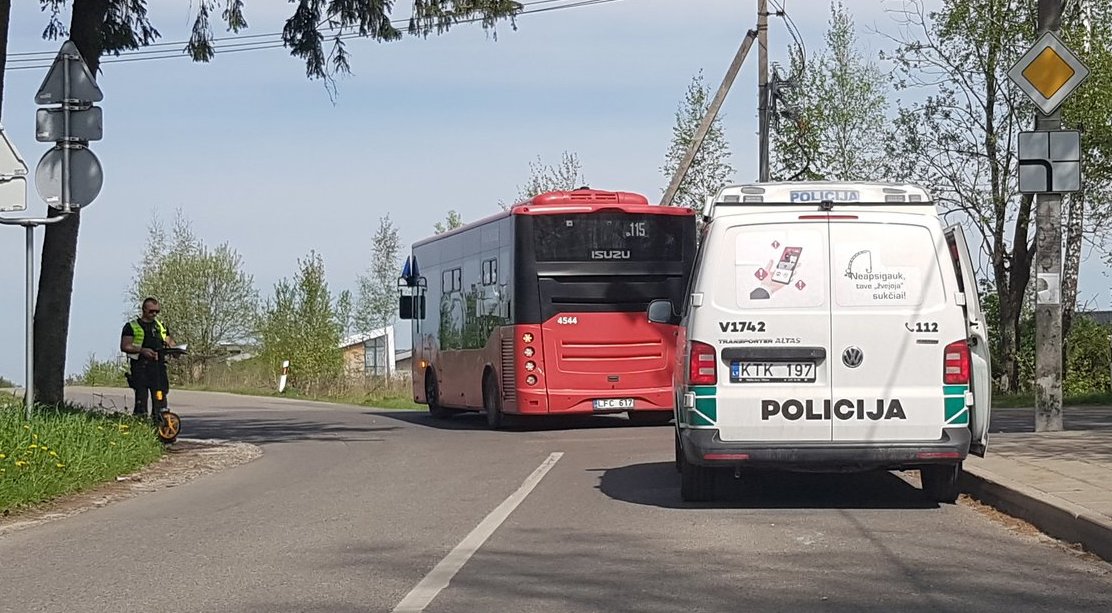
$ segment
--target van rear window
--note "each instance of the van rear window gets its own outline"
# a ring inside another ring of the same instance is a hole
[[[832,282],[836,305],[844,307],[883,306],[915,306],[940,304],[945,301],[937,248],[928,229],[920,226],[853,222],[855,223],[832,223],[830,227],[833,256]]]

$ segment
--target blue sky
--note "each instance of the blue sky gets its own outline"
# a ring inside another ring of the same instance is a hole
[[[351,41],[353,76],[341,79],[334,103],[320,82],[305,80],[303,64],[282,49],[220,55],[207,65],[181,59],[105,64],[98,81],[104,93],[105,139],[91,145],[105,168],[105,189],[83,214],[66,371],[78,372],[91,353],[102,359],[115,357],[120,327],[134,308],[123,299],[145,246],[146,227],[155,211],[168,223],[180,207],[207,244],[227,242],[240,253],[264,296],[278,279],[294,274],[298,259],[314,249],[323,255],[333,291],[354,288],[357,275],[366,268],[378,217],[390,213],[406,245],[431,233],[432,225],[454,207],[468,221],[496,211],[498,201],[512,199],[537,156],[554,163],[565,149],[578,154],[591,187],[636,191],[658,198],[667,180],[658,171],[669,143],[676,106],[692,76],[702,68],[711,86],[717,86],[746,30],[755,24],[755,0],[623,0],[609,4],[523,16],[516,30],[500,25],[496,40],[476,25],[463,25],[444,35],[385,44]],[[17,228],[0,229],[0,288],[0,376],[23,380],[24,234]],[[756,53],[754,48],[722,109],[738,182],[756,179]],[[46,70],[8,71],[2,120],[7,133],[32,168],[49,147],[34,140],[34,97]],[[46,21],[36,2],[17,2],[12,15],[10,53],[56,51],[60,43],[39,38]],[[166,42],[186,39],[194,2],[161,0],[150,3],[152,19]],[[828,2],[788,0],[787,7],[811,50],[821,48]],[[870,28],[894,29],[880,2],[851,0],[863,47],[873,55],[886,45]],[[286,2],[247,2],[248,34],[277,33],[293,8]],[[1107,309],[1110,284],[1094,260],[1083,271],[1082,294]],[[786,64],[787,29],[774,17],[770,31],[770,58]],[[34,210],[44,211],[33,189],[28,197]],[[402,0],[396,15],[408,15],[408,3]]]

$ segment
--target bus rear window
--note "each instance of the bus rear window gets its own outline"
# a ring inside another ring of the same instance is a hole
[[[681,261],[683,257],[684,224],[691,221],[683,216],[619,213],[586,213],[559,215],[538,215],[533,218],[535,254],[537,262],[642,261]]]

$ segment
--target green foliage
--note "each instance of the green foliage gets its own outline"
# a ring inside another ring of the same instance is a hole
[[[718,114],[713,121],[676,192],[672,205],[692,208],[702,212],[707,198],[714,195],[728,182],[735,171],[728,162],[731,153],[722,124],[723,115]],[[672,130],[672,139],[660,171],[669,183],[673,178],[694,139],[699,125],[706,114],[711,103],[710,88],[705,84],[701,70],[691,81],[675,114],[675,123]]]
[[[527,184],[517,187],[518,191],[514,203],[525,201],[537,195],[551,191],[570,191],[587,185],[586,179],[582,172],[582,166],[577,154],[563,151],[560,162],[555,166],[543,163],[542,157],[538,156],[536,162],[529,162],[530,176]],[[499,203],[503,209],[508,209],[511,204]]]
[[[30,422],[26,421],[22,403],[15,397],[0,395],[0,512],[17,509],[80,490],[131,472],[159,458],[162,452],[162,446],[149,423],[126,415],[95,413],[70,407],[58,408],[37,407]]]
[[[396,319],[398,304],[397,279],[400,275],[400,240],[398,231],[388,215],[379,219],[379,226],[372,240],[373,245],[370,263],[367,271],[358,278],[359,292],[355,312],[355,326],[358,333],[366,333],[392,325]]]
[[[14,388],[17,386],[13,382],[5,377],[0,376],[0,388]]]
[[[877,137],[888,129],[886,116],[889,79],[875,63],[866,59],[858,48],[854,22],[848,10],[841,2],[830,4],[831,16],[825,38],[825,50],[813,57],[804,59],[803,48],[792,48],[791,67],[794,84],[783,96],[784,109],[790,111],[793,120],[783,122],[774,134],[772,151],[776,178],[802,180],[874,180],[885,175],[886,158],[883,138]]]
[[[275,285],[274,294],[265,306],[259,333],[264,360],[277,372],[283,360],[290,360],[289,382],[291,386],[310,393],[326,387],[342,376],[342,352],[339,346],[343,326],[327,284],[323,259],[314,250],[305,260],[299,260],[299,271],[293,280],[282,279]]]
[[[455,209],[448,211],[446,219],[442,222],[437,221],[434,225],[435,234],[441,234],[463,226],[464,224],[460,215]]]
[[[253,277],[245,272],[242,257],[225,243],[210,249],[193,231],[190,223],[179,210],[170,238],[156,217],[147,229],[150,241],[141,261],[136,267],[132,288],[128,297],[137,310],[145,296],[155,296],[163,306],[159,319],[166,324],[176,343],[189,344],[189,355],[174,367],[185,378],[197,377],[207,362],[227,355],[226,346],[244,342],[252,336],[257,324],[258,294],[253,284]]]
[[[344,41],[354,37],[369,38],[382,42],[399,40],[404,32],[391,24],[395,2],[354,2],[350,0],[314,0],[299,2],[283,28],[282,41],[292,56],[304,59],[307,77],[326,79],[337,73],[350,74],[350,57]],[[493,30],[498,22],[508,20],[514,25],[513,19],[524,7],[514,0],[412,0],[407,33],[421,37],[444,33],[457,24],[478,22],[484,30]],[[97,9],[86,8],[88,18],[98,24],[104,53],[114,53],[150,45],[161,36],[147,16],[147,0],[104,0]],[[195,62],[209,62],[216,56],[214,29],[221,20],[228,31],[238,33],[248,28],[245,12],[245,0],[201,0],[189,5],[196,8],[191,36],[185,50]],[[50,39],[64,38],[70,31],[60,18],[68,0],[39,0],[43,10],[51,15],[42,37]],[[222,6],[218,19],[214,13]]]
[[[127,366],[118,362],[107,360],[101,361],[96,359],[95,354],[90,354],[82,371],[71,383],[79,385],[95,387],[127,387],[126,378]]]
[[[1112,332],[1112,327],[1101,325],[1083,314],[1079,314],[1074,320],[1069,333],[1065,363],[1065,377],[1063,383],[1063,393],[1068,396],[1074,396],[1099,392],[1112,391]]]
[[[1083,313],[1079,313],[1070,329],[1065,346],[1063,394],[1076,400],[1086,396],[1112,391],[1112,327],[1103,326]],[[1036,335],[1035,312],[1027,301],[1020,317],[1019,328],[1021,341],[1016,352],[1019,377],[1016,387],[1022,398],[1034,389],[1035,373]],[[998,296],[994,291],[982,294],[982,307],[990,329],[990,346],[994,381],[999,382],[1004,378],[1003,349],[996,327],[998,308]],[[1005,388],[997,385],[998,391],[1007,392]]]

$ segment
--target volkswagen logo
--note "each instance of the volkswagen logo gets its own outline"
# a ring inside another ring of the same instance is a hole
[[[857,368],[863,363],[863,352],[858,346],[850,346],[843,351],[842,356],[842,360],[845,365],[850,368]]]

